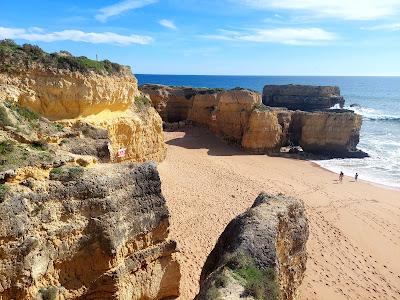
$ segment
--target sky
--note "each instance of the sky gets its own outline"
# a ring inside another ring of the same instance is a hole
[[[0,39],[11,38],[21,44],[29,43],[38,45],[48,52],[66,50],[76,55],[109,60],[131,66],[134,73],[143,74],[245,75],[385,76],[400,76],[400,0],[180,0],[86,0],[56,1],[52,0],[30,1],[24,0],[16,1],[0,0]]]

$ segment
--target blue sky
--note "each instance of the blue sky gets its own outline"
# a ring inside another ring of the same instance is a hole
[[[48,0],[34,1],[2,1],[0,13],[0,38],[13,38],[19,43],[34,43],[51,52],[67,50],[76,55],[84,55],[92,58],[107,59],[131,66],[134,73],[167,74],[275,75],[400,75],[400,0],[181,0],[108,0],[52,1]]]

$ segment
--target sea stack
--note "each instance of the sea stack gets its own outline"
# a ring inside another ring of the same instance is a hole
[[[278,107],[284,107],[293,110],[306,110],[304,111],[319,109],[327,109],[337,104],[342,108],[344,105],[345,99],[341,96],[339,87],[333,86],[322,86],[300,85],[266,85],[263,90],[262,102],[267,106]]]

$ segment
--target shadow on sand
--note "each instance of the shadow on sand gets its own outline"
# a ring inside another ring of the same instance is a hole
[[[191,127],[189,128],[182,129],[182,132],[184,132],[184,136],[182,137],[169,140],[166,141],[166,144],[180,147],[188,149],[204,149],[208,150],[207,154],[211,156],[229,156],[250,155],[245,152],[237,145],[226,142],[218,138],[211,132],[204,128]]]

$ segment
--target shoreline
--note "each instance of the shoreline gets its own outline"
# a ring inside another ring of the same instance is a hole
[[[352,177],[345,177],[344,183],[339,185],[336,174],[311,161],[307,161],[260,155],[249,155],[234,147],[222,142],[207,130],[199,128],[189,128],[182,131],[164,133],[168,149],[166,160],[158,166],[162,183],[162,190],[171,214],[170,237],[178,242],[179,249],[178,258],[181,264],[181,300],[192,299],[197,293],[199,276],[205,260],[219,236],[230,221],[251,206],[259,192],[264,191],[274,194],[282,193],[299,199],[304,202],[310,227],[310,237],[307,244],[308,254],[307,269],[303,283],[299,290],[299,299],[325,299],[329,300],[344,299],[396,299],[400,293],[400,265],[396,263],[400,249],[400,192],[378,186],[360,180],[356,185],[351,182]]]
[[[363,179],[358,179],[358,182],[362,182],[366,184],[370,184],[370,185],[385,189],[391,190],[398,191],[400,192],[400,187],[397,187],[372,181]],[[304,160],[312,164],[315,164],[315,166],[329,172],[333,174],[337,174],[338,176],[338,173],[328,168],[324,167],[320,165],[316,162],[312,160]],[[346,175],[345,175],[344,178],[350,179],[354,178]],[[361,158],[359,159],[363,159],[365,158]]]

